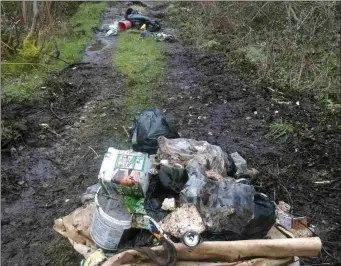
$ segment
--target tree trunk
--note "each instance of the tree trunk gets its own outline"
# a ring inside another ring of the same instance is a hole
[[[25,39],[26,40],[31,40],[35,39],[37,31],[38,26],[39,14],[38,5],[38,1],[35,0],[33,3],[33,11],[34,15],[31,26],[30,31]]]

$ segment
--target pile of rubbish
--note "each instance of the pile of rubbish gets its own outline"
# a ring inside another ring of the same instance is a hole
[[[141,13],[141,12],[130,7],[126,11],[123,19],[119,21],[115,21],[111,24],[107,26],[106,31],[106,37],[119,35],[118,34],[119,31],[124,31],[132,28],[140,30],[140,38],[144,38],[148,37],[152,38],[157,41],[164,42],[176,42],[175,38],[170,34],[167,34],[163,32],[158,32],[161,30],[161,26],[159,22],[148,17]]]
[[[277,205],[265,195],[257,192],[252,185],[252,181],[259,171],[247,168],[247,162],[236,152],[229,155],[218,146],[212,145],[205,141],[181,138],[159,109],[149,109],[137,117],[130,131],[132,150],[120,150],[110,147],[104,157],[98,176],[98,183],[88,188],[82,196],[83,206],[67,216],[56,220],[53,229],[69,239],[75,250],[84,256],[81,266],[100,265],[106,266],[121,265],[194,265],[213,265],[217,263],[203,261],[220,261],[219,265],[295,265],[299,265],[298,257],[316,256],[321,250],[321,240],[317,237],[313,237],[307,223],[306,217],[293,217],[290,213],[290,206],[282,201]]]

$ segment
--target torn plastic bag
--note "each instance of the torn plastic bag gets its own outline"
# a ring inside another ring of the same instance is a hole
[[[219,233],[237,235],[239,239],[254,238],[261,238],[265,236],[275,222],[275,204],[268,199],[267,197],[255,192],[253,186],[248,185],[229,180],[225,180],[215,181],[209,180],[202,188],[200,192],[200,204],[199,211],[202,216],[208,230],[213,233]]]
[[[173,129],[167,121],[163,113],[157,108],[153,108],[145,111],[136,119],[133,125],[131,130],[131,134],[133,150],[143,152],[150,154],[155,154],[157,150],[158,146],[158,137],[163,136],[170,138],[178,138],[179,136],[177,132]]]
[[[191,139],[180,138],[174,139],[169,139],[165,136],[158,139],[159,148],[158,155],[163,159],[169,159],[171,164],[187,164],[189,160],[194,159],[207,170],[212,170],[224,176],[228,175],[232,177],[235,172],[235,166],[233,161],[231,157],[224,152],[219,146],[212,145],[205,141],[198,141]]]

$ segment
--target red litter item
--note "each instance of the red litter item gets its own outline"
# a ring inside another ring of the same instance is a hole
[[[132,25],[131,21],[127,20],[123,20],[125,21],[120,21],[118,24],[119,31],[123,31],[128,29],[132,27]]]

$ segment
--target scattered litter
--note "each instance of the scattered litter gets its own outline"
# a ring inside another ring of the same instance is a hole
[[[208,135],[213,136],[213,133],[212,132],[208,132]]]
[[[280,112],[276,110],[275,113],[276,114],[278,114]]]
[[[246,120],[250,120],[252,118],[250,117],[246,117]]]
[[[153,32],[158,31],[161,29],[161,25],[155,20],[150,19],[150,18],[145,16],[140,12],[131,8],[128,8],[125,13],[125,19],[131,22],[132,26],[133,27],[139,29],[145,24],[146,26],[146,30],[150,31],[148,32]]]
[[[296,101],[296,105],[298,105],[299,107],[300,103],[299,101],[298,101]]]
[[[116,20],[113,24],[109,25],[109,31],[107,31],[106,35],[107,37],[112,35],[115,36],[118,34],[118,24],[119,24]]]
[[[258,112],[256,111],[252,112],[255,114],[253,115],[257,115]]]
[[[157,33],[153,33],[145,29],[140,31],[140,38],[143,38],[150,37],[159,42],[168,42],[172,43],[176,41],[176,40],[173,35],[164,33],[164,32]]]
[[[165,199],[162,204],[161,209],[168,211],[172,211],[175,210],[176,205],[175,204],[175,199],[173,198],[165,198]]]
[[[71,200],[69,199],[65,199],[65,203],[69,202]]]
[[[283,201],[279,201],[279,202],[276,209],[277,215],[277,220],[276,222],[280,225],[281,225],[296,237],[309,237],[313,236],[313,228],[308,226],[308,217],[305,216],[301,217],[296,217],[291,214],[290,215],[291,206]]]
[[[118,30],[120,31],[124,31],[132,27],[132,22],[128,20],[126,20],[118,22]]]
[[[334,181],[327,180],[323,180],[325,181],[316,181],[313,183],[318,184],[329,184],[333,182]]]
[[[72,70],[76,70],[77,68],[78,67],[73,67]]]
[[[160,223],[163,230],[171,235],[175,237],[180,238],[188,231],[192,230],[200,234],[205,230],[205,227],[202,219],[195,205],[191,204],[185,204],[179,208],[177,208],[171,213],[164,218]]]

